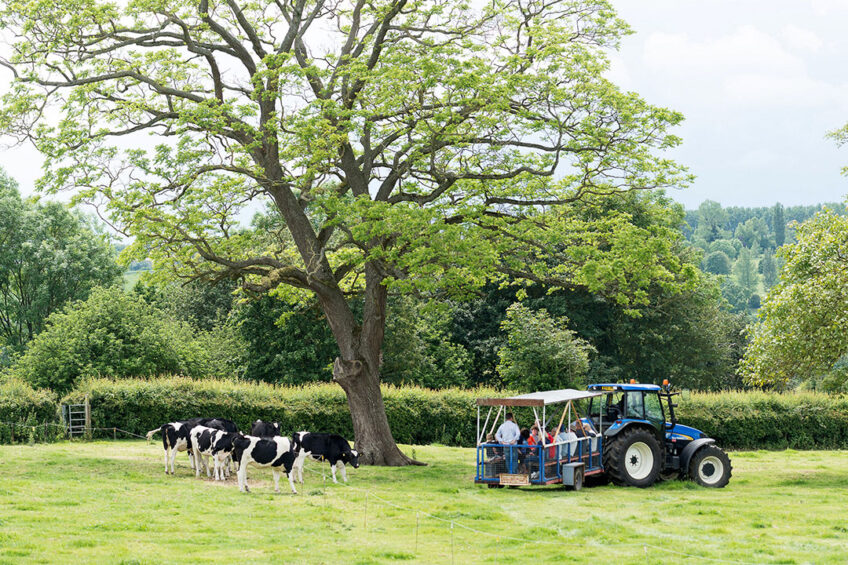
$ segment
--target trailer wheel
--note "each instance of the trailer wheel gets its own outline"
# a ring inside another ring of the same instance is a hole
[[[697,450],[691,459],[689,466],[689,475],[696,483],[706,487],[721,488],[727,485],[730,479],[732,471],[732,466],[729,458],[723,450],[714,445],[707,445]]]
[[[661,452],[659,444],[654,434],[643,428],[627,428],[606,443],[608,447],[604,452],[605,466],[610,478],[616,484],[644,488],[652,485],[658,478],[661,468]]]
[[[574,478],[572,487],[574,491],[578,491],[582,489],[584,481],[584,472],[582,468],[575,470]]]

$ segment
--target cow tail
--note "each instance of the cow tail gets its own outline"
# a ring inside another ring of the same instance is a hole
[[[148,442],[151,441],[152,437],[156,433],[164,430],[164,425],[163,427],[155,429],[150,431],[146,433],[146,438]]]

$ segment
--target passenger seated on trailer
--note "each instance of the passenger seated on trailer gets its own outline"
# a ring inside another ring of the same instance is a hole
[[[569,455],[574,453],[576,443],[567,443],[569,444],[557,445],[557,459],[567,458]],[[575,440],[578,437],[573,431],[563,428],[556,437],[556,442],[558,443]]]
[[[496,447],[486,447],[486,456],[490,459],[486,462],[491,462],[497,458],[502,459],[502,448]],[[486,444],[496,444],[497,442],[493,433],[489,432],[486,436]]]
[[[518,465],[519,463],[518,472],[521,473],[527,473],[527,467],[525,463],[527,455],[530,449],[527,447],[531,431],[525,428],[521,430],[519,439],[517,444],[518,446],[517,453],[518,451]]]

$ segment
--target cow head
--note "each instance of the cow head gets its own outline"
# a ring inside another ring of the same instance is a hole
[[[350,464],[355,468],[359,468],[359,453],[355,450],[351,450],[342,454],[342,461],[346,464]]]

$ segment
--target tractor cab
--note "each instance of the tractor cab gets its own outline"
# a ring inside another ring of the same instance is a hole
[[[590,384],[589,390],[595,392],[607,392],[605,396],[590,399],[589,416],[596,428],[601,430],[607,435],[613,435],[629,422],[637,421],[650,424],[661,438],[666,426],[666,416],[660,394],[662,390],[658,385],[642,384],[607,384]]]

